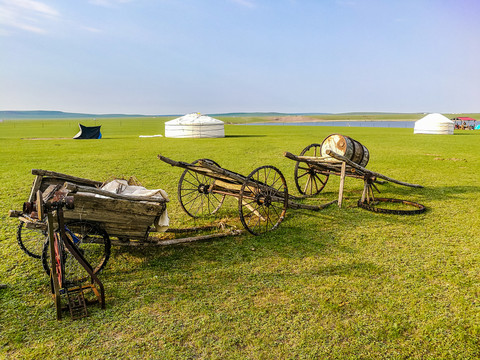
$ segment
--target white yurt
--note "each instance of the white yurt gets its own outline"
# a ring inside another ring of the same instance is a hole
[[[169,121],[165,123],[165,137],[176,138],[214,138],[225,137],[224,126],[223,121],[198,113],[191,113]]]
[[[454,133],[454,122],[449,119],[443,115],[438,113],[432,113],[427,115],[419,120],[415,122],[414,130],[414,134],[450,134],[450,135]]]

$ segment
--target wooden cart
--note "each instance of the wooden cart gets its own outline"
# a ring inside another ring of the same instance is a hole
[[[231,196],[238,199],[239,217],[245,229],[252,234],[257,235],[276,229],[284,219],[288,208],[298,209],[319,210],[324,208],[331,203],[318,206],[297,203],[294,196],[289,196],[287,184],[283,175],[276,167],[267,165],[256,168],[247,177],[223,168],[214,161],[207,159],[200,159],[190,163],[175,161],[158,154],[159,159],[168,164],[185,169],[180,178],[178,185],[178,199],[183,210],[193,218],[216,213],[221,207],[226,196]]]
[[[66,226],[74,233],[81,243],[75,244],[81,248],[87,260],[94,268],[96,272],[100,271],[105,265],[109,257],[112,236],[121,241],[136,240],[143,241],[147,239],[149,233],[155,229],[154,224],[166,209],[167,200],[163,198],[134,196],[117,194],[100,189],[102,182],[77,177],[50,171],[33,169],[32,173],[35,177],[29,197],[22,211],[10,211],[9,215],[20,220],[17,232],[17,241],[24,252],[33,257],[42,258],[45,271],[50,272],[48,245],[45,240],[47,232],[47,223],[45,217],[40,215],[35,204],[40,197],[43,203],[57,200],[68,195],[73,197],[74,207],[63,211]]]
[[[423,186],[394,179],[385,175],[369,170],[348,158],[335,152],[328,148],[323,150],[321,144],[313,144],[306,147],[299,156],[293,154],[285,151],[284,156],[292,160],[296,161],[294,177],[297,187],[302,194],[306,196],[312,196],[321,192],[325,186],[330,175],[335,175],[340,176],[340,180],[338,200],[338,207],[342,206],[345,177],[352,177],[364,180],[364,188],[361,199],[357,202],[359,207],[376,212],[407,215],[423,213],[426,209],[424,205],[415,202],[404,200],[385,198],[375,198],[373,188],[380,192],[375,184],[380,182],[378,179],[413,188],[422,188]],[[386,203],[400,203],[408,207],[413,207],[413,210],[384,209],[377,206],[381,202]]]

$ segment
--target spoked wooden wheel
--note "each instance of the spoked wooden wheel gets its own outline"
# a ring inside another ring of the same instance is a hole
[[[363,202],[359,198],[357,205],[361,208],[370,211],[378,213],[400,215],[414,215],[423,213],[426,211],[426,207],[424,205],[414,202],[405,200],[389,198],[376,198],[368,202]]]
[[[268,231],[277,228],[284,218],[288,204],[288,188],[283,174],[276,168],[272,166],[262,166],[250,173],[241,188],[239,198],[239,209],[240,219],[245,229],[254,235],[259,235]]]
[[[216,213],[220,208],[224,201],[225,195],[212,193],[212,187],[215,180],[202,174],[186,169],[181,175],[178,186],[178,199],[183,210],[190,216],[195,218]],[[206,160],[219,167],[217,163],[208,159],[200,159],[202,160]],[[200,160],[196,160],[192,164],[196,163]]]
[[[296,186],[299,192],[304,195],[310,196],[315,195],[321,192],[325,186],[328,180],[329,175],[325,175],[318,172],[312,167],[306,163],[300,162],[296,162],[294,173],[294,177]],[[304,156],[321,157],[321,144],[312,144],[303,149],[299,156]]]
[[[47,237],[45,228],[45,224],[26,223],[21,220],[17,228],[17,241],[21,249],[28,255],[34,258],[40,259],[42,254],[42,250]]]
[[[95,274],[103,269],[108,261],[110,255],[111,243],[108,235],[104,230],[94,223],[86,221],[74,220],[66,223],[66,229],[67,235],[72,241],[79,251],[92,267]],[[80,283],[90,279],[84,268],[78,263],[72,254],[66,250],[60,249],[60,253],[64,256],[63,260],[64,264],[64,277],[69,283],[74,284]],[[50,274],[50,253],[49,242],[47,241],[44,246],[42,256],[42,261],[44,269],[49,276]]]

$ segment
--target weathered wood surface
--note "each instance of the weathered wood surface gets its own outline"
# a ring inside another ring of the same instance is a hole
[[[311,160],[315,162],[326,162],[332,165],[333,166],[337,164],[340,166],[342,162],[330,156],[312,156],[298,155],[295,157],[302,161],[308,160],[306,161]]]
[[[241,188],[245,185],[242,196],[249,198],[254,198],[258,191],[272,189],[268,185],[254,181],[249,181],[247,177],[232,171],[222,168],[204,160],[200,160],[195,164],[191,164],[184,162],[175,161],[164,156],[158,155],[159,159],[170,165],[184,168],[195,172],[199,172],[214,179],[215,179],[212,189],[214,193],[236,197],[240,197]],[[317,211],[323,209],[332,203],[328,203],[321,206],[296,203],[292,199],[301,199],[297,197],[287,195],[288,199],[288,207],[294,209],[304,209]],[[275,195],[272,195],[272,200],[276,202],[285,202],[284,194],[279,192]]]
[[[168,201],[164,198],[150,197],[138,196],[117,194],[104,190],[96,188],[86,186],[78,185],[72,183],[66,182],[64,185],[66,189],[73,193],[81,192],[104,196],[108,198],[118,199],[122,200],[135,201],[157,203],[165,203]],[[101,197],[97,199],[102,199]]]
[[[341,171],[339,188],[338,205],[339,208],[341,208],[343,200],[344,186],[346,174],[346,163],[344,162],[342,162],[342,166]]]
[[[326,153],[337,160],[339,165],[341,166],[341,162],[345,162],[347,166],[346,169],[346,175],[350,177],[363,178],[368,177],[373,179],[377,177],[388,181],[394,183],[405,186],[417,188],[423,188],[423,185],[413,184],[391,178],[387,176],[367,169],[357,164],[343,156],[336,153],[330,150],[326,150]],[[337,166],[337,164],[334,165],[328,162],[317,160],[313,157],[304,157],[295,155],[289,152],[285,152],[284,156],[292,160],[306,163],[312,166],[316,169],[327,169],[332,171],[330,172],[336,175],[341,175],[341,168],[332,167],[332,166]]]
[[[22,215],[22,211],[16,210],[9,210],[8,215],[10,217],[17,217],[17,218],[21,216]]]
[[[76,220],[83,220],[99,223],[110,236],[121,237],[128,237],[134,239],[145,239],[150,228],[154,226],[156,219],[165,212],[167,199],[116,194],[95,187],[103,184],[100,182],[45,170],[32,169],[32,174],[36,175],[30,197],[31,201],[38,200],[37,192],[43,192],[47,198],[51,197],[55,189],[61,187],[71,192],[74,197],[74,209],[64,209],[64,216],[67,221]],[[45,224],[24,214],[20,211],[10,211],[9,216],[18,218],[25,223],[27,227],[43,229]],[[100,198],[94,195],[103,195]],[[35,189],[35,195],[32,194]]]
[[[220,238],[228,236],[235,236],[240,235],[245,232],[242,230],[231,230],[231,231],[220,233],[190,237],[181,238],[177,239],[160,240],[154,240],[152,237],[148,238],[148,241],[139,242],[133,241],[117,241],[115,240],[111,241],[111,245],[130,246],[163,246],[180,244],[213,239]]]
[[[110,212],[101,210],[99,211],[90,211],[90,209],[81,208],[83,209],[79,209],[65,210],[65,218],[73,220],[87,220],[101,223],[105,223],[105,226],[140,228],[145,228],[154,224],[155,216],[149,216],[134,214],[128,214],[120,212]]]
[[[186,169],[190,170],[194,172],[200,173],[214,179],[218,179],[227,183],[233,183],[242,184],[246,181],[246,177],[232,171],[224,169],[208,162],[200,159],[197,163],[193,164],[180,161],[176,161],[168,158],[159,154],[158,157],[160,160],[172,166],[180,167]]]
[[[390,182],[409,187],[419,188],[423,188],[423,185],[413,184],[394,179],[379,173],[369,170],[368,170],[361,166],[355,163],[341,155],[337,154],[331,150],[327,150],[327,154],[339,160],[344,161],[350,166],[355,168],[363,172],[369,176],[367,177],[372,177],[370,178],[377,177],[386,180]]]
[[[69,175],[51,171],[38,169],[32,169],[32,174],[39,176],[52,178],[56,179],[63,180],[63,182],[67,181],[78,184],[96,187],[100,187],[103,183],[98,181],[82,178]]]
[[[36,201],[37,215],[39,220],[42,221],[44,218],[44,210],[43,206],[44,204],[43,199],[43,195],[41,191],[39,189],[37,192]]]
[[[312,157],[298,156],[293,154],[289,152],[284,152],[284,156],[292,160],[299,162],[303,162],[313,167],[320,172],[327,174],[341,175],[342,167],[342,161],[336,159],[331,157],[332,161],[324,161],[324,157]],[[345,171],[350,176],[355,176],[362,177],[364,173],[353,167],[348,166]]]
[[[139,238],[143,238],[150,227],[153,226],[157,218],[165,211],[166,207],[165,202],[144,202],[113,198],[101,198],[90,195],[86,193],[74,193],[74,209],[64,209],[64,217],[68,220],[85,220],[100,223],[110,236],[121,236]]]
[[[217,224],[219,225],[213,225],[199,226],[187,228],[169,228],[164,232],[169,233],[184,233],[208,230],[220,229],[223,228],[222,224]]]
[[[40,189],[40,188],[42,184],[43,176],[41,175],[37,175],[34,180],[29,197],[27,201],[29,202],[33,202],[35,200],[38,189],[43,191],[43,189]]]
[[[323,157],[312,157],[298,156],[293,154],[289,152],[285,152],[284,156],[292,160],[305,163],[309,166],[314,168],[317,173],[325,175],[331,175],[342,176],[342,164],[343,162],[333,158],[330,158],[334,160],[327,162],[323,161]],[[346,166],[345,171],[346,176],[361,179],[364,177],[364,173],[350,166]],[[299,167],[302,169],[308,170],[308,168]]]
[[[100,198],[81,192],[72,194],[74,198],[74,207],[79,210],[84,209],[90,211],[106,212],[141,215],[154,216],[161,214],[166,208],[165,202],[141,202],[115,198]]]

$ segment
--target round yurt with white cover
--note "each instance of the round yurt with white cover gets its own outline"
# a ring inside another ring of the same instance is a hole
[[[169,121],[165,123],[165,137],[176,138],[216,138],[225,137],[224,126],[224,122],[220,120],[198,113],[191,113]]]
[[[450,135],[454,133],[454,122],[449,119],[443,115],[438,113],[432,113],[427,115],[421,119],[415,122],[414,130],[414,134],[450,134]]]

